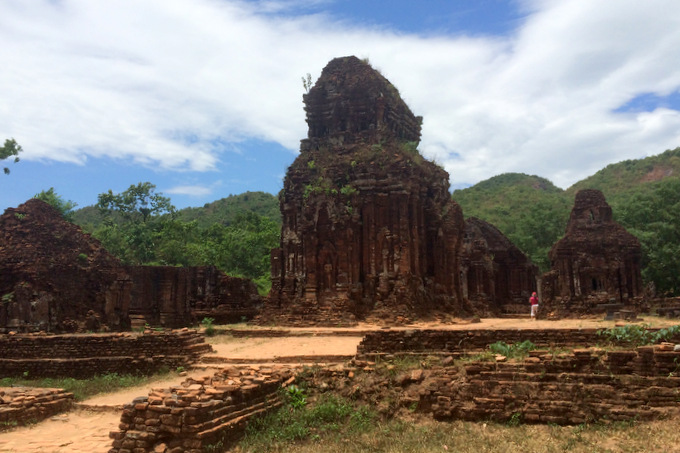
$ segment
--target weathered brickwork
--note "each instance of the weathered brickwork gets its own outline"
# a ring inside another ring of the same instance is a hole
[[[27,372],[30,377],[54,377],[58,376],[82,378],[104,373],[137,374],[150,374],[163,367],[175,368],[179,366],[187,366],[212,349],[205,341],[204,336],[195,331],[184,329],[170,332],[154,332],[142,334],[127,333],[78,335],[10,335],[0,336],[0,376],[19,376]]]
[[[607,359],[594,368],[588,353],[582,352],[574,356],[555,360],[551,353],[546,358],[532,357],[521,363],[470,363],[461,370],[444,368],[426,374],[425,382],[417,386],[420,391],[418,405],[438,419],[460,419],[474,421],[496,420],[504,422],[516,416],[523,422],[534,423],[578,424],[603,419],[615,421],[632,420],[653,420],[679,411],[680,378],[669,378],[667,369],[637,367],[652,376],[642,376],[627,374],[615,374],[607,365]],[[403,394],[412,396],[407,385]],[[428,388],[426,392],[421,391],[423,387]]]
[[[307,139],[302,141],[300,154],[287,172],[281,197],[282,229],[280,247],[271,252],[272,289],[260,322],[293,325],[353,325],[362,320],[383,324],[403,324],[412,319],[442,313],[449,315],[470,311],[461,294],[459,259],[464,223],[460,206],[450,199],[448,172],[419,155],[416,148],[420,137],[420,119],[412,113],[392,84],[368,64],[355,57],[341,57],[329,62],[316,83],[304,97],[309,129]]]
[[[250,320],[260,307],[261,299],[253,282],[247,279],[228,276],[214,266],[186,267],[164,266],[128,266],[124,268],[130,277],[129,314],[152,325],[160,325],[168,327],[181,327],[194,325],[205,317],[212,317],[216,323],[238,322],[244,317]]]
[[[31,199],[19,207],[7,209],[0,219],[0,329],[0,333],[42,331],[64,333],[92,331],[126,330],[148,324],[169,327],[184,327],[193,325],[205,317],[211,317],[217,322],[235,322],[244,318],[252,318],[260,307],[261,299],[253,282],[247,279],[228,276],[213,266],[187,267],[161,266],[124,266],[104,249],[98,240],[83,232],[81,228],[67,221],[50,205],[37,199]]]
[[[562,317],[593,313],[601,313],[607,310],[606,305],[615,304],[624,305],[635,311],[639,311],[643,290],[641,272],[641,247],[638,239],[613,220],[612,210],[601,191],[589,189],[580,191],[576,194],[565,236],[550,249],[551,271],[542,276],[539,317],[551,316]]]
[[[587,347],[603,343],[603,338],[597,334],[597,329],[504,329],[500,330],[400,330],[378,331],[367,334],[358,347],[358,354],[377,353],[420,352],[453,352],[471,350],[483,350],[490,344],[500,341],[508,343],[517,343],[528,340],[538,347],[555,347],[574,346]]]
[[[374,362],[355,361],[356,368],[322,370],[309,379],[310,388],[331,388],[342,395],[366,402],[388,416],[402,408],[431,415],[438,420],[496,421],[505,422],[512,420],[529,423],[577,424],[605,419],[610,421],[653,420],[680,414],[680,378],[676,377],[680,353],[658,351],[653,346],[624,351],[606,352],[600,349],[578,349],[571,353],[557,354],[547,350],[533,351],[529,358],[515,362],[467,361],[459,366],[448,356],[437,363],[397,374],[378,372]],[[389,366],[389,361],[381,364]]]
[[[292,383],[294,379],[291,372],[284,369],[271,369],[249,370],[229,369],[217,373],[213,376],[200,379],[189,379],[180,386],[167,389],[153,389],[147,397],[138,398],[124,409],[118,431],[109,433],[114,442],[110,453],[137,453],[163,451],[199,453],[209,446],[221,442],[226,449],[243,434],[246,422],[254,416],[261,415],[281,405],[279,389],[284,385]]]
[[[538,269],[500,230],[483,220],[472,217],[465,220],[465,233],[463,241],[461,267],[463,294],[472,303],[478,314],[527,313],[527,300],[537,288]]]
[[[372,381],[371,389],[394,388],[399,405],[428,413],[439,419],[460,419],[474,421],[494,420],[505,421],[515,418],[530,423],[578,424],[605,418],[609,420],[652,420],[680,412],[680,352],[667,351],[659,345],[638,347],[633,349],[606,351],[600,348],[578,348],[569,353],[556,353],[546,349],[532,351],[529,357],[520,361],[489,361],[467,362],[461,366],[454,366],[453,359],[477,353],[496,341],[514,343],[529,340],[542,347],[591,346],[604,341],[595,330],[554,329],[546,330],[446,331],[385,331],[368,334],[358,348],[358,358],[363,370],[374,371],[364,360],[378,356],[385,357],[402,354],[439,355],[442,363],[448,362],[448,366],[435,365],[428,369],[419,369],[394,378],[382,377],[386,382]],[[352,384],[346,373],[335,377],[344,382],[336,387],[353,389],[361,387]],[[369,401],[372,395],[363,395]]]
[[[6,388],[0,387],[0,431],[18,425],[23,425],[37,422],[61,412],[67,411],[72,407],[74,399],[73,394],[60,389],[15,387]]]

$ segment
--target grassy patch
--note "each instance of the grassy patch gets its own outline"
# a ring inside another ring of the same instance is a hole
[[[324,394],[315,402],[302,405],[293,405],[290,401],[281,409],[262,418],[257,420],[249,425],[245,437],[240,444],[241,451],[287,451],[295,445],[300,444],[315,444],[323,440],[342,444],[344,439],[351,439],[373,429],[377,419],[377,413],[366,406],[356,406],[349,400],[329,394]]]
[[[344,424],[336,431],[312,431],[312,435],[302,435],[293,441],[282,438],[270,438],[271,442],[252,443],[252,438],[243,441],[236,451],[247,452],[278,452],[307,453],[317,452],[336,453],[388,452],[392,453],[459,452],[463,453],[494,452],[524,453],[529,452],[574,452],[578,453],[603,452],[629,452],[648,451],[655,452],[674,451],[680,439],[680,434],[676,428],[679,418],[665,421],[646,423],[601,423],[572,426],[542,425],[526,425],[510,426],[495,423],[449,422],[437,422],[427,418],[408,420],[391,419],[386,421],[372,416],[364,425],[363,430],[349,431]]]
[[[393,376],[406,371],[421,368],[429,368],[432,361],[433,361],[431,357],[426,357],[414,355],[400,355],[388,360],[377,360],[375,368],[378,373],[387,374]]]
[[[489,350],[493,353],[502,355],[508,358],[513,358],[522,359],[528,356],[529,351],[536,349],[535,345],[530,341],[527,340],[520,343],[510,344],[500,341],[489,345]]]
[[[159,375],[155,375],[151,377],[132,375],[120,375],[116,373],[110,373],[108,374],[98,375],[88,379],[62,378],[41,378],[37,379],[19,378],[10,378],[8,377],[0,379],[0,387],[20,386],[44,388],[60,388],[73,393],[76,401],[82,401],[88,398],[101,393],[107,393],[126,388],[138,386],[150,381],[159,377]]]

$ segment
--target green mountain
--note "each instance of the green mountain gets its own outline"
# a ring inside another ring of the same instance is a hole
[[[231,225],[239,214],[246,212],[252,212],[260,216],[269,218],[280,224],[281,217],[278,198],[271,194],[259,191],[257,192],[247,192],[236,195],[229,195],[228,197],[206,204],[202,207],[194,208],[186,208],[178,211],[178,219],[187,222],[196,220],[199,228],[206,228],[213,224]]]
[[[654,190],[654,183],[670,178],[680,178],[680,147],[668,150],[660,154],[637,160],[628,160],[609,165],[591,176],[575,184],[566,191],[573,196],[578,190],[588,188],[601,190],[607,199],[614,198],[620,194],[628,192],[632,190],[636,191],[641,188],[650,190]]]

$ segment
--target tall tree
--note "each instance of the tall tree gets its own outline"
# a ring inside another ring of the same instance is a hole
[[[19,153],[23,151],[22,147],[13,139],[7,139],[2,147],[0,147],[0,160],[4,160],[13,156],[14,156],[14,163],[19,162]],[[4,173],[9,174],[11,170],[7,167],[4,167]]]
[[[104,215],[108,214],[117,213],[125,219],[129,221],[141,221],[145,223],[153,216],[165,214],[174,214],[175,208],[171,203],[170,198],[155,193],[156,186],[149,182],[140,183],[136,185],[132,185],[125,191],[119,194],[114,194],[111,190],[98,196],[98,201],[97,205]]]
[[[156,186],[148,182],[136,184],[132,185],[125,191],[119,194],[114,194],[111,190],[98,196],[97,206],[105,219],[104,223],[96,230],[95,234],[102,242],[107,249],[126,263],[131,264],[148,264],[155,263],[157,259],[159,235],[165,224],[175,213],[175,208],[171,203],[170,199],[155,191]]]

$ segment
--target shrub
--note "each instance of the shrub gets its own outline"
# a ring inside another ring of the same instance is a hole
[[[510,344],[500,341],[489,345],[489,348],[492,353],[500,354],[508,358],[523,358],[527,356],[530,351],[536,348],[534,344],[530,340],[526,340],[520,343]]]
[[[208,317],[204,317],[201,323],[204,328],[204,332],[206,336],[214,336],[216,332],[214,326],[213,327],[214,318]]]
[[[655,331],[649,330],[649,325],[628,325],[606,329],[598,330],[597,334],[605,338],[611,343],[629,346],[640,346],[654,344],[663,341],[669,340],[680,332],[680,325],[677,325]]]

